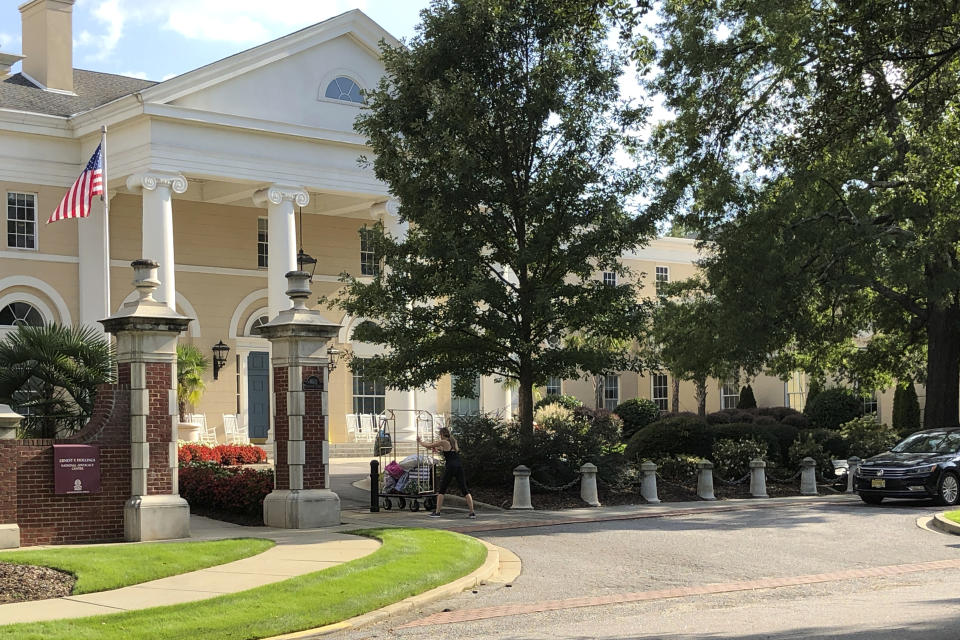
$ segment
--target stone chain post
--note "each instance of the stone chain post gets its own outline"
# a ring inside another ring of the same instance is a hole
[[[704,500],[716,500],[714,493],[713,472],[714,464],[709,461],[703,460],[697,463],[698,474],[697,481],[697,493],[698,497]]]
[[[816,461],[810,457],[806,457],[801,460],[800,494],[814,496],[818,495],[818,491],[816,481]]]
[[[657,481],[656,477],[657,465],[651,462],[643,462],[640,466],[642,476],[641,481],[641,495],[648,503],[655,504],[660,502],[657,493]]]
[[[530,480],[531,470],[523,464],[513,469],[514,479],[513,501],[511,507],[514,510],[528,510],[533,509],[530,490]]]
[[[750,482],[750,489],[751,497],[758,498],[768,498],[766,487],[766,481],[765,474],[766,462],[761,459],[754,459],[749,462],[751,475]]]
[[[587,462],[580,468],[581,478],[581,499],[590,506],[597,507],[601,506],[599,501],[597,485],[597,468],[594,464]]]
[[[860,457],[853,456],[848,459],[847,486],[845,493],[854,494],[854,477],[859,468],[861,461]]]

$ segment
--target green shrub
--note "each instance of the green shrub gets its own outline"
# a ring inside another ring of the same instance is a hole
[[[810,420],[811,426],[830,429],[837,429],[842,425],[862,415],[863,402],[849,390],[842,388],[832,388],[821,391],[806,405],[804,412]]]
[[[798,411],[789,407],[781,406],[774,406],[772,407],[765,407],[759,408],[756,412],[758,416],[770,416],[779,422],[784,422],[788,417],[795,416],[802,416],[802,414]]]
[[[757,404],[752,387],[748,384],[741,389],[739,399],[737,405],[737,409],[747,409],[756,408]]]
[[[575,397],[570,395],[565,395],[549,394],[535,404],[535,410],[552,404],[558,404],[568,409],[572,410],[583,406],[583,403]]]
[[[714,463],[716,472],[719,477],[729,481],[737,481],[749,472],[749,462],[754,459],[767,459],[767,443],[750,438],[742,438],[734,440],[719,440],[713,444],[711,458]]]
[[[809,385],[807,395],[805,401],[805,407],[810,405],[810,404],[823,390],[823,386],[818,379],[812,379]]]
[[[697,463],[703,459],[698,457],[683,455],[678,455],[658,459],[654,461],[658,466],[657,473],[668,481],[687,486],[696,484],[698,473]]]
[[[768,415],[759,415],[754,419],[753,424],[764,426],[767,426],[779,424],[777,420],[773,417]]]
[[[816,442],[822,446],[831,459],[848,460],[849,445],[841,435],[839,430],[825,429],[808,429],[800,431],[799,436],[804,439],[809,435]]]
[[[513,481],[513,469],[521,463],[519,434],[516,428],[502,422],[496,416],[485,414],[455,416],[451,423],[451,430],[462,452],[468,483],[480,486],[511,486]]]
[[[897,385],[894,396],[893,405],[892,426],[898,433],[902,437],[914,432],[920,430],[920,409],[918,399],[914,385],[912,381],[908,380]]]
[[[794,414],[784,416],[780,423],[785,425],[794,427],[798,429],[805,429],[809,428],[810,422],[806,416],[798,412]]]
[[[750,439],[766,444],[765,451],[771,458],[780,459],[780,440],[775,425],[757,425],[753,423],[733,423],[729,424],[712,425],[711,428],[716,442],[723,441],[736,441]]]
[[[879,423],[874,414],[869,414],[845,423],[840,430],[840,434],[847,444],[849,457],[857,456],[861,458],[867,458],[886,451],[900,439],[894,429],[888,425]]]
[[[654,422],[660,418],[660,410],[652,400],[641,398],[634,398],[626,401],[617,406],[614,413],[623,420],[623,440],[627,441],[639,430]]]
[[[709,456],[713,442],[713,433],[703,420],[695,416],[679,415],[662,419],[651,424],[634,434],[627,445],[624,454],[628,460],[655,459],[681,454],[705,457]]]
[[[753,411],[738,409],[724,409],[708,414],[706,418],[708,424],[753,423],[757,414]]]
[[[821,442],[817,441],[811,432],[807,432],[797,438],[789,448],[788,460],[791,470],[799,470],[801,460],[806,457],[810,457],[815,460],[817,473],[827,478],[834,478],[832,458]]]

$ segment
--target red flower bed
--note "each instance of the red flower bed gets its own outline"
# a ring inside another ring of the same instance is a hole
[[[250,445],[229,445],[225,444],[212,447],[200,444],[189,443],[181,445],[178,450],[178,460],[181,466],[188,465],[198,462],[212,462],[223,465],[232,465],[265,463],[267,459],[266,451],[258,446]]]
[[[189,465],[181,468],[179,472],[179,494],[190,503],[192,509],[256,516],[262,515],[262,504],[265,497],[272,491],[274,484],[272,471],[262,470],[227,468],[209,462]]]

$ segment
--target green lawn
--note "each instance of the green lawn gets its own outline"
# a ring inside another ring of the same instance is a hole
[[[43,566],[59,569],[75,575],[77,579],[72,594],[81,594],[114,589],[222,564],[259,554],[275,545],[271,540],[252,538],[175,543],[150,543],[49,549],[0,553],[0,561],[18,564]]]
[[[960,510],[953,510],[955,511],[946,512],[945,517],[950,520],[959,524],[960,524]]]
[[[80,619],[0,626],[0,639],[47,640],[58,638],[73,640],[156,640],[192,638],[207,640],[242,640],[272,636],[327,625],[371,611],[462,577],[479,567],[486,559],[486,548],[476,539],[445,531],[417,529],[378,529],[353,532],[382,540],[382,546],[370,555],[335,567],[246,591],[197,602]]]

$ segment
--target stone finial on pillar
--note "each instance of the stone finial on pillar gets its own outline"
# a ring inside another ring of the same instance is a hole
[[[768,498],[766,487],[766,481],[765,474],[766,462],[761,459],[754,459],[749,462],[751,476],[750,479],[750,489],[751,497],[758,498]]]
[[[801,460],[800,494],[816,496],[818,492],[816,481],[816,461],[810,457],[806,457]]]
[[[656,473],[658,468],[655,463],[647,461],[640,464],[640,470],[642,475],[641,482],[641,496],[649,503],[654,504],[661,503],[658,497]]]
[[[601,506],[598,495],[597,482],[597,468],[594,464],[587,462],[580,468],[581,478],[581,499],[590,506],[597,507]]]
[[[328,343],[339,333],[340,325],[326,320],[319,311],[308,309],[305,302],[311,294],[308,273],[301,271],[290,271],[285,274],[287,282],[286,294],[292,306],[279,312],[271,321],[260,327],[257,332],[271,342],[274,397],[275,471],[275,488],[264,500],[263,515],[266,526],[295,529],[340,525],[340,500],[336,493],[330,491],[328,466],[329,450],[327,426],[328,407],[327,394],[329,370]]]
[[[857,456],[853,456],[848,459],[847,486],[845,493],[851,494],[855,492],[855,476],[859,469],[862,460]]]
[[[130,391],[131,498],[124,505],[125,538],[130,541],[162,540],[189,537],[189,504],[179,496],[177,446],[176,349],[178,337],[192,319],[177,313],[164,302],[156,300],[154,294],[160,282],[157,276],[159,264],[152,260],[142,259],[131,262],[138,298],[124,304],[115,315],[100,321],[106,331],[117,338],[118,380],[129,382]]]
[[[530,490],[530,480],[531,470],[523,465],[519,465],[513,471],[514,478],[513,501],[511,507],[514,510],[529,510],[533,509]]]
[[[711,461],[702,460],[696,464],[698,470],[697,483],[697,491],[698,497],[704,500],[717,500],[714,494],[713,471],[714,465]]]
[[[16,439],[16,433],[23,416],[13,411],[9,405],[4,404],[0,404],[0,439]]]

